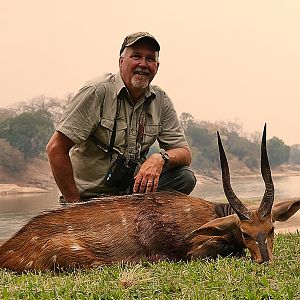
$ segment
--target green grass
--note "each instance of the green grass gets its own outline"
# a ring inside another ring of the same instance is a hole
[[[77,271],[55,275],[50,273],[44,274],[38,274],[30,273],[19,275],[4,270],[0,271],[0,299],[7,299],[147,299],[255,299],[300,299],[300,233],[296,234],[277,235],[274,250],[275,259],[273,264],[265,264],[259,265],[251,262],[249,258],[240,259],[230,258],[220,258],[216,260],[199,260],[186,263],[182,262],[176,263],[163,262],[155,264],[145,262],[135,265],[119,265],[88,271]]]

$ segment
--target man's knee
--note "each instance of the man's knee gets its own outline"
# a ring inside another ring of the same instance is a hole
[[[171,169],[164,170],[164,171],[161,175],[159,183],[158,190],[175,190],[186,194],[190,194],[193,190],[196,184],[196,179],[193,172],[189,167],[185,166],[182,166]]]
[[[179,189],[178,191],[186,194],[190,194],[193,190],[196,184],[196,178],[193,172],[193,171],[188,168],[181,170],[181,177],[179,180]]]

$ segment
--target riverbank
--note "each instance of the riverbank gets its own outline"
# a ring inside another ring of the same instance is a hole
[[[0,166],[0,195],[12,194],[33,193],[39,193],[53,190],[56,186],[49,163],[47,161],[39,159],[34,159],[29,161],[23,169],[17,172],[8,171]]]
[[[235,162],[230,170],[231,178],[256,178],[261,177],[260,169],[254,170],[247,169],[239,165]],[[300,176],[300,165],[283,165],[272,170],[272,177],[298,176]],[[196,179],[198,184],[217,183],[221,182],[221,170],[216,170],[205,173],[195,172]]]
[[[48,190],[36,187],[20,186],[16,184],[0,184],[0,195],[17,194],[22,194],[41,193],[47,193],[48,191]]]
[[[48,162],[37,160],[27,169],[25,173],[20,174],[19,178],[16,177],[14,183],[6,182],[14,179],[5,177],[3,173],[0,177],[0,196],[19,194],[29,194],[46,193],[56,188],[56,186]],[[300,211],[287,222],[275,222],[276,233],[284,233],[300,231]],[[197,183],[198,185],[213,184],[221,184],[221,177],[220,172],[212,172],[208,174],[204,174],[196,173]],[[292,176],[300,176],[300,166],[284,166],[273,171],[273,178],[277,177]],[[239,174],[236,173],[232,175],[232,178],[255,178],[262,177],[258,171],[251,174],[246,174],[243,172]],[[5,178],[5,181],[2,179]]]

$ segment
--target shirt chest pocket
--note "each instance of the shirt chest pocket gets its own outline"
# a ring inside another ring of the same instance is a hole
[[[148,124],[144,126],[143,143],[142,148],[147,148],[149,147],[154,143],[158,136],[161,129],[161,125],[157,124]]]
[[[110,144],[111,139],[114,125],[114,120],[110,120],[108,119],[102,118],[98,127],[96,131],[95,136],[103,143],[108,147]],[[122,152],[125,150],[126,142],[127,123],[122,119],[118,119],[116,124],[116,134],[114,144],[114,148],[119,151]]]

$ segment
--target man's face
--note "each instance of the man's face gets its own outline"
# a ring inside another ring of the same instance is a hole
[[[142,40],[137,42],[131,46],[126,48],[124,55],[120,57],[119,64],[121,76],[125,84],[129,90],[135,89],[144,90],[147,88],[155,76],[157,72],[159,64],[158,59],[158,53],[150,42],[146,40]]]

